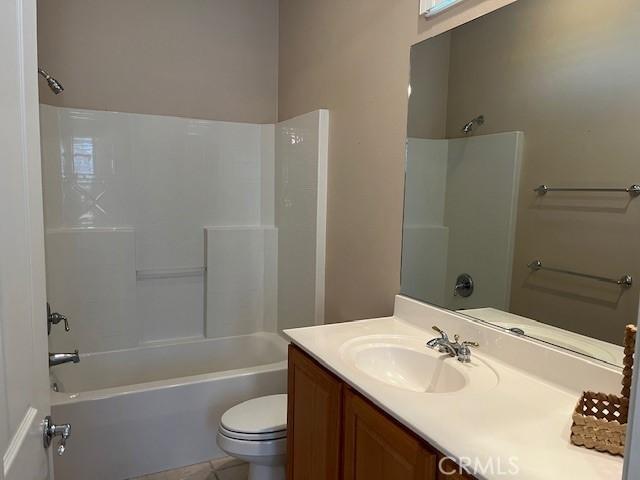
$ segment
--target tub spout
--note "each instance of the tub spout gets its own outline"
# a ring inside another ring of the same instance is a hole
[[[79,352],[77,349],[72,353],[49,353],[49,367],[71,362],[76,363],[80,362]]]

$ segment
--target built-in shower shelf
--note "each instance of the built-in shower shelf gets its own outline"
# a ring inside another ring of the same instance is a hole
[[[136,270],[136,280],[161,279],[174,278],[197,277],[203,276],[206,271],[206,267],[187,267],[183,268],[163,269],[156,269]]]

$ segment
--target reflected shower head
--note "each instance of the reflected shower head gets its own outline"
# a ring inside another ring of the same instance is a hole
[[[474,125],[479,125],[477,126],[483,125],[485,120],[483,115],[479,115],[463,126],[462,131],[465,135],[469,134],[473,131]]]
[[[49,87],[55,95],[61,94],[64,90],[64,88],[60,82],[59,82],[46,71],[42,68],[38,68],[38,73],[46,80]]]

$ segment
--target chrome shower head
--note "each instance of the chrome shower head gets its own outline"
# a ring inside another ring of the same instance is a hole
[[[477,126],[483,125],[485,120],[483,115],[479,115],[463,126],[462,131],[465,135],[469,134],[473,131],[474,125],[479,125]]]
[[[38,73],[46,80],[49,87],[55,95],[61,94],[64,90],[64,88],[60,82],[59,82],[53,77],[45,70],[41,68],[38,68]]]

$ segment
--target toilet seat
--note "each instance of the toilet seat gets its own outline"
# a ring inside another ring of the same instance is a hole
[[[249,462],[253,462],[265,464],[269,464],[273,462],[283,462],[282,458],[286,455],[286,437],[272,440],[256,441],[235,439],[225,436],[219,431],[217,435],[217,442],[221,449],[231,455]]]
[[[252,441],[262,441],[275,440],[283,438],[286,438],[287,432],[286,430],[262,433],[249,433],[239,432],[227,429],[221,423],[219,426],[219,433],[224,436],[232,439]]]

